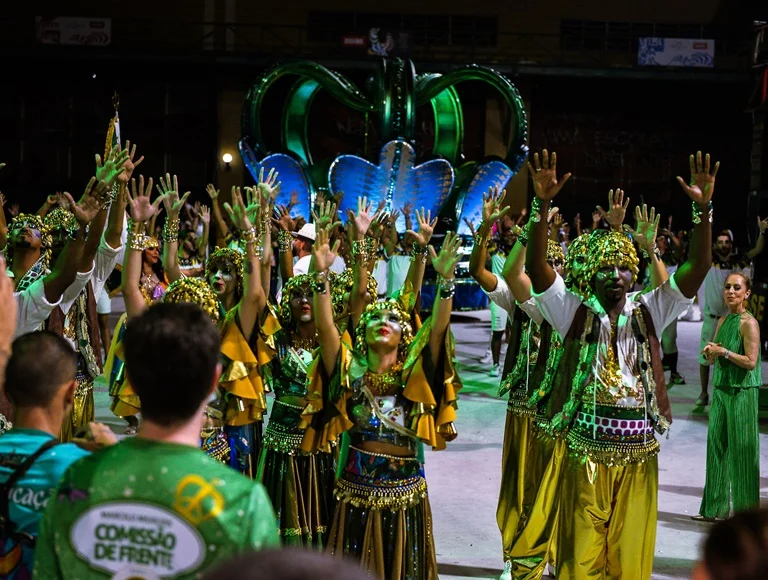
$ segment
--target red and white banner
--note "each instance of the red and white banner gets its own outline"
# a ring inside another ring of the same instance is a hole
[[[108,46],[111,41],[111,18],[61,17],[54,17],[50,18],[37,16],[35,22],[35,34],[38,42],[45,44],[92,46]]]

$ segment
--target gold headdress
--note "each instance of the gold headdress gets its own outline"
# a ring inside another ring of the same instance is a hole
[[[160,249],[160,244],[158,238],[151,236],[144,236],[142,246],[143,244],[143,250],[152,249]]]
[[[58,207],[46,215],[43,222],[47,232],[52,235],[58,230],[63,230],[69,235],[78,231],[79,227],[78,223],[73,213],[69,210],[59,207]]]
[[[233,274],[236,276],[238,293],[242,296],[243,290],[244,255],[237,250],[229,248],[218,248],[211,254],[206,262],[205,271],[205,277],[207,282],[220,266],[224,266],[228,262],[234,266],[234,270]]]
[[[366,328],[368,323],[374,314],[382,310],[389,310],[395,313],[402,330],[401,338],[398,348],[398,356],[400,360],[404,360],[407,349],[413,340],[413,333],[409,314],[403,310],[399,302],[393,299],[387,299],[382,301],[376,302],[367,306],[361,316],[356,329],[356,335],[355,343],[356,349],[363,357],[367,356],[368,350],[368,346],[366,340]]]
[[[585,262],[589,252],[589,246],[590,234],[585,233],[577,237],[569,244],[565,262],[565,283],[568,288],[573,288],[574,286],[580,290],[582,290],[588,286],[588,280],[584,280],[584,269],[580,270],[577,275],[575,271],[576,259],[581,256]]]
[[[281,299],[279,307],[278,315],[280,323],[285,327],[290,325],[292,321],[291,310],[290,303],[292,299],[292,292],[295,288],[303,286],[309,287],[311,297],[312,291],[312,287],[313,277],[307,273],[300,275],[296,275],[289,279],[283,287]]]
[[[348,268],[331,280],[331,295],[334,314],[334,318],[338,319],[347,313],[349,296],[354,285],[354,268]],[[376,301],[378,297],[378,288],[376,280],[372,274],[368,271],[367,276],[367,291],[371,303]],[[345,294],[347,295],[345,300]]]
[[[630,238],[623,232],[597,230],[590,235],[588,246],[588,253],[587,263],[583,272],[583,278],[586,283],[590,283],[598,270],[606,266],[617,265],[627,266],[632,272],[632,284],[636,281],[639,269],[639,262],[636,250]]]
[[[219,303],[215,293],[208,283],[208,282],[199,278],[182,278],[172,283],[163,295],[163,302],[172,303],[191,303],[200,306],[211,318],[217,324],[219,320]]]
[[[50,249],[52,245],[52,237],[40,216],[33,214],[20,213],[12,219],[8,227],[8,232],[12,232],[20,223],[28,222],[41,233],[41,264],[44,270],[48,268],[50,257]],[[13,260],[13,246],[7,242],[5,253],[6,262],[10,266]]]
[[[562,266],[565,262],[565,257],[563,252],[562,247],[559,243],[554,241],[550,239],[547,246],[547,254],[546,258],[547,262],[555,263],[559,261]]]

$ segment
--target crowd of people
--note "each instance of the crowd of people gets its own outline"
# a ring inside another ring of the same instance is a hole
[[[450,324],[461,247],[468,241],[447,231],[437,250],[432,244],[438,218],[427,211],[402,207],[408,231],[397,232],[398,211],[364,197],[341,220],[338,195],[318,195],[310,216],[292,215],[292,204],[278,205],[279,174],[261,174],[255,187],[233,188],[230,201],[220,205],[218,189],[208,186],[211,207],[189,203],[174,174],[155,179],[134,175],[143,160],[129,142],[95,158],[95,173],[77,202],[69,193],[52,195],[36,214],[16,213],[8,223],[0,201],[0,358],[2,430],[0,437],[0,533],[0,578],[226,577],[250,573],[260,549],[286,571],[326,567],[335,578],[437,579],[434,530],[424,467],[424,446],[440,451],[458,436],[456,422],[461,385]],[[715,320],[702,330],[702,369],[714,365],[706,486],[698,519],[716,521],[759,505],[757,387],[761,385],[759,325],[745,307],[751,288],[746,262],[763,249],[764,220],[756,249],[739,259],[727,231],[712,240],[712,201],[718,165],[700,153],[690,156],[691,180],[678,179],[692,206],[690,239],[659,229],[660,215],[644,205],[634,208],[635,227],[624,224],[630,201],[621,189],[609,192],[608,210],[597,208],[592,229],[582,229],[577,218],[573,241],[553,201],[570,177],[557,174],[556,154],[544,150],[529,163],[534,195],[532,205],[512,219],[504,191],[492,190],[484,197],[482,223],[474,224],[470,272],[495,306],[490,353],[507,407],[497,519],[503,543],[504,578],[541,578],[548,564],[558,578],[650,578],[655,547],[659,441],[672,420],[664,369],[669,367],[671,384],[681,384],[674,326],[704,285],[704,315]],[[109,384],[113,413],[126,421],[124,439],[94,420],[93,381],[102,374]],[[708,543],[698,574],[716,579],[742,556],[743,544],[723,550]],[[321,551],[358,563],[358,569],[320,559],[279,562],[280,547]],[[436,295],[428,316],[422,319],[421,292],[428,264],[435,273]],[[125,313],[113,332],[105,320],[114,291],[125,301]],[[745,519],[743,537],[764,543]],[[710,403],[704,382],[700,405]]]

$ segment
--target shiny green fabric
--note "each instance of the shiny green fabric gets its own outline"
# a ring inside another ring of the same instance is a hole
[[[79,461],[64,476],[54,497],[49,501],[37,543],[34,577],[47,579],[80,578],[110,578],[122,574],[133,577],[173,577],[179,579],[192,579],[211,566],[240,553],[279,545],[277,526],[269,499],[263,487],[211,458],[197,448],[181,444],[157,442],[136,437],[128,439]]]
[[[712,385],[735,388],[752,387],[758,387],[762,385],[761,361],[760,349],[758,349],[758,359],[755,368],[751,370],[745,369],[722,357],[718,357],[715,361]],[[733,353],[740,355],[745,355],[743,338],[740,331],[741,314],[728,314],[719,329],[714,341]]]

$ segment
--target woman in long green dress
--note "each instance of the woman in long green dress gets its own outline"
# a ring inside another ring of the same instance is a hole
[[[719,320],[714,342],[708,343],[703,350],[704,357],[714,362],[714,394],[710,410],[707,446],[706,481],[699,514],[692,519],[708,521],[730,517],[731,501],[735,513],[759,506],[759,466],[758,389],[762,384],[759,324],[746,309],[746,301],[751,292],[751,280],[739,272],[727,276],[724,286],[724,298],[730,313]]]

